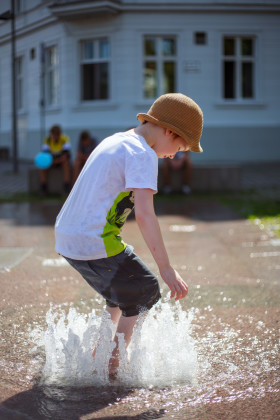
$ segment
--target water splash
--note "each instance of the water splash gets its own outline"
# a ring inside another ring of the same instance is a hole
[[[121,355],[120,366],[117,380],[119,384],[132,387],[153,387],[189,383],[194,380],[197,368],[197,357],[190,334],[190,326],[194,311],[187,313],[183,311],[179,302],[174,305],[168,302],[162,302],[153,307],[141,321],[134,331],[130,345],[126,352],[123,337],[120,337],[120,345]],[[95,310],[88,314],[79,313],[75,308],[71,307],[67,313],[52,307],[46,315],[47,329],[41,335],[41,340],[36,342],[45,349],[45,364],[42,374],[41,383],[45,385],[74,386],[85,386],[108,385],[108,363],[114,344],[112,340],[115,331],[114,326],[110,319],[103,313],[103,323]],[[98,344],[95,359],[92,358],[92,350]]]
[[[79,312],[67,304],[52,307],[47,316],[47,329],[40,324],[31,331],[32,341],[37,343],[34,356],[38,355],[38,363],[32,357],[33,364],[28,366],[28,375],[39,372],[40,384],[40,407],[48,418],[66,418],[65,412],[71,414],[76,410],[76,418],[80,418],[82,414],[106,407],[103,415],[113,416],[126,410],[131,416],[139,414],[139,410],[147,410],[151,408],[168,413],[169,418],[189,418],[190,410],[198,410],[198,417],[202,405],[241,402],[250,399],[267,398],[276,399],[279,394],[279,330],[271,318],[272,307],[267,310],[250,312],[241,310],[232,318],[227,316],[229,309],[210,306],[185,312],[179,303],[174,304],[169,301],[158,304],[151,310],[143,321],[142,327],[135,330],[128,353],[122,347],[122,358],[118,380],[112,384],[108,381],[108,361],[112,346],[111,338],[113,333],[112,324],[105,319],[99,334],[101,320],[100,301],[92,312],[96,300],[91,300],[83,309],[88,315]],[[91,350],[101,337],[94,363],[91,357]],[[9,369],[9,375],[23,367],[12,364]],[[156,418],[153,413],[145,418]]]

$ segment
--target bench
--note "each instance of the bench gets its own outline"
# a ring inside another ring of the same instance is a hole
[[[64,191],[64,184],[63,179],[62,168],[59,167],[55,167],[48,170],[48,192],[52,194],[62,194]],[[40,191],[39,170],[35,167],[30,169],[29,168],[28,177],[28,191],[31,193],[35,193]]]

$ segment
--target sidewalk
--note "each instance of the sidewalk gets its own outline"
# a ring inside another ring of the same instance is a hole
[[[55,253],[53,227],[61,203],[52,201],[13,203],[1,203],[0,210],[2,256],[4,261],[1,277],[1,293],[0,306],[3,338],[0,383],[0,419],[56,419],[67,420],[90,419],[134,419],[195,420],[262,419],[273,420],[280,418],[279,391],[280,362],[279,355],[280,241],[249,221],[238,217],[234,211],[212,199],[190,197],[177,203],[173,214],[162,209],[159,219],[172,264],[189,284],[189,296],[176,304],[167,299],[167,286],[160,280],[162,303],[147,316],[141,335],[136,336],[138,356],[130,359],[133,364],[133,370],[121,372],[116,386],[100,386],[99,375],[107,369],[107,354],[101,355],[94,372],[91,362],[91,348],[85,340],[93,334],[103,307],[103,302],[81,277]],[[123,237],[157,275],[158,270],[134,220],[128,220],[124,227]],[[192,382],[188,379],[193,371],[188,361],[192,353],[193,345],[197,356],[197,368]],[[34,386],[44,371],[45,360],[48,360],[49,384],[42,378],[40,387]],[[55,320],[47,317],[51,301]],[[91,383],[83,382],[87,372],[92,372]],[[47,337],[46,347],[42,348],[42,336]],[[72,316],[64,319],[64,311],[68,314],[71,310]],[[130,386],[126,386],[126,378],[132,381]],[[84,318],[84,313],[91,314],[91,318]],[[162,199],[162,206],[170,203]],[[50,325],[46,333],[46,320]]]
[[[11,196],[16,193],[28,192],[28,170],[35,165],[31,162],[30,163],[24,162],[20,162],[18,166],[18,173],[15,174],[13,171],[13,161],[0,161],[0,197],[6,197]]]
[[[260,164],[249,164],[241,167],[241,183],[243,191],[251,189],[267,192],[273,190],[274,194],[278,190],[280,195],[280,159],[279,162],[266,163]],[[17,175],[13,171],[13,161],[0,161],[0,197],[10,196],[19,192],[28,192],[28,170],[35,165],[31,162],[19,162],[19,169]]]

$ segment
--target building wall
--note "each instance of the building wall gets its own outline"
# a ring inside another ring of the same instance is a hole
[[[280,35],[280,21],[278,13],[233,13],[175,12],[171,13],[161,12],[128,12],[104,17],[69,20],[57,20],[43,4],[34,5],[33,9],[17,17],[17,55],[24,55],[24,109],[18,113],[19,157],[31,160],[39,149],[43,136],[53,124],[59,123],[70,136],[75,149],[79,131],[88,129],[101,140],[105,135],[137,125],[136,113],[147,111],[153,101],[142,99],[142,40],[144,35],[173,35],[177,36],[178,56],[178,91],[188,95],[198,102],[203,110],[205,123],[202,138],[204,154],[192,154],[193,160],[198,163],[215,161],[222,162],[274,161],[280,159],[280,77],[280,57],[279,53]],[[247,104],[227,104],[221,98],[221,55],[223,35],[257,35],[257,99]],[[80,59],[79,46],[81,40],[103,36],[109,37],[111,45],[111,94],[109,100],[89,103],[80,103]],[[0,25],[0,146],[11,145],[11,66],[8,22]],[[46,46],[57,45],[59,58],[59,104],[46,110],[42,118],[40,107],[40,46],[43,42]],[[195,45],[193,41],[194,32],[207,32],[207,45]],[[31,58],[31,48],[35,49],[35,58]]]

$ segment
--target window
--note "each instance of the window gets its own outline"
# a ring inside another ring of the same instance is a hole
[[[81,43],[81,98],[83,101],[96,100],[103,100],[109,98],[109,71],[110,47],[108,39],[91,40],[86,40]]]
[[[45,94],[46,106],[52,106],[58,104],[58,89],[59,85],[58,68],[58,53],[57,46],[53,46],[45,48]]]
[[[17,110],[22,110],[23,108],[23,56],[15,58],[15,66],[16,90],[16,106]]]
[[[195,32],[194,35],[194,43],[197,45],[206,45],[207,43],[207,34],[204,32]]]
[[[176,91],[176,39],[173,37],[168,37],[148,36],[144,38],[144,66],[143,70],[144,76],[144,98],[155,98],[162,94]]]
[[[224,37],[223,42],[223,99],[242,100],[255,99],[255,39],[252,37]]]

